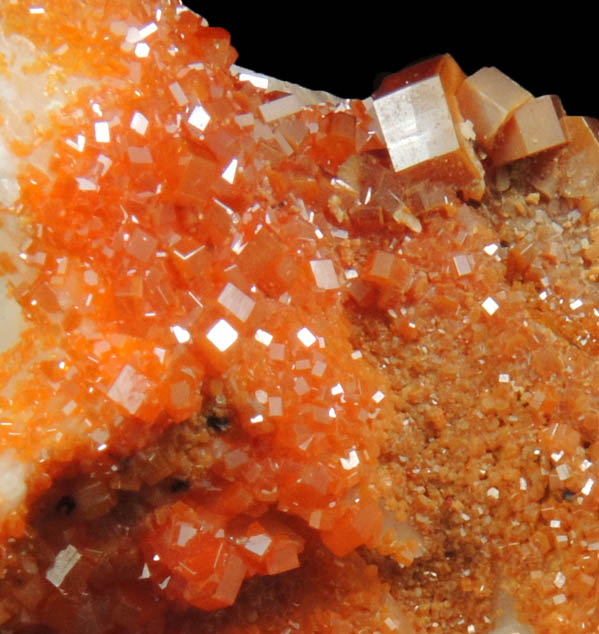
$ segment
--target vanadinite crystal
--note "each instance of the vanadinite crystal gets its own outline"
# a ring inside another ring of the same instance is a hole
[[[599,289],[599,122],[566,115],[557,97],[533,95],[493,67],[467,77],[448,54],[388,76],[372,99],[344,101],[237,68],[228,34],[171,0],[42,0],[36,4],[0,0],[0,280],[2,339],[0,371],[0,627],[7,632],[192,634],[391,633],[563,633],[599,631],[599,439]]]

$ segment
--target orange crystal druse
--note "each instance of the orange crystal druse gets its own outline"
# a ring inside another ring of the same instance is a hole
[[[26,69],[41,85],[68,76],[76,83],[45,128],[30,111],[20,121],[36,131],[27,139],[0,123],[18,173],[11,185],[18,198],[3,206],[0,264],[14,309],[26,322],[0,364],[0,535],[0,626],[11,631],[189,633],[373,632],[410,634],[416,629],[469,633],[491,627],[504,589],[539,634],[597,630],[595,579],[599,573],[597,394],[597,281],[599,277],[599,145],[596,120],[566,116],[554,97],[535,98],[495,69],[486,68],[467,78],[450,55],[439,56],[386,78],[373,101],[338,100],[258,78],[230,67],[236,56],[227,34],[170,0],[149,3],[64,0],[35,7],[0,0],[2,31],[29,39],[38,59]],[[0,57],[9,74],[20,56]],[[513,608],[505,627],[521,628]]]
[[[580,208],[586,211],[592,210],[598,202],[595,185],[599,178],[597,163],[599,159],[599,122],[592,117],[564,116],[559,120],[568,142],[556,155],[540,155],[537,160],[537,170],[531,180],[536,188],[546,196],[551,197],[561,194],[577,199]],[[580,174],[580,178],[574,179],[569,177],[574,174]]]

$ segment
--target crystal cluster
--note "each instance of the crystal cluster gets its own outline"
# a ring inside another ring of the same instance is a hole
[[[51,632],[400,632],[591,632],[599,626],[595,585],[599,568],[597,389],[599,242],[599,143],[593,119],[567,116],[555,96],[534,96],[493,67],[467,77],[448,54],[387,77],[374,97],[360,102],[314,93],[237,68],[228,33],[168,0],[16,3],[0,0],[0,286],[4,327],[0,373],[0,625],[11,632],[38,627]]]

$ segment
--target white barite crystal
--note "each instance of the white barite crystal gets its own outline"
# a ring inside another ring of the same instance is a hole
[[[80,559],[81,555],[77,549],[72,545],[68,545],[66,548],[59,552],[51,568],[49,568],[46,574],[46,579],[56,587],[60,588],[66,577],[71,571]]]
[[[440,78],[435,76],[404,87],[375,100],[374,107],[390,156],[394,170],[398,172],[459,149],[459,142]]]
[[[26,469],[24,464],[16,456],[14,450],[5,450],[0,456],[0,517],[3,517],[15,509],[24,499],[27,492],[26,477]]]

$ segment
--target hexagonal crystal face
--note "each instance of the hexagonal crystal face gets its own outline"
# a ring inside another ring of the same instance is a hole
[[[402,88],[374,101],[374,105],[395,171],[401,171],[437,157],[444,155],[459,149],[459,142],[455,130],[453,121],[439,75]]]

